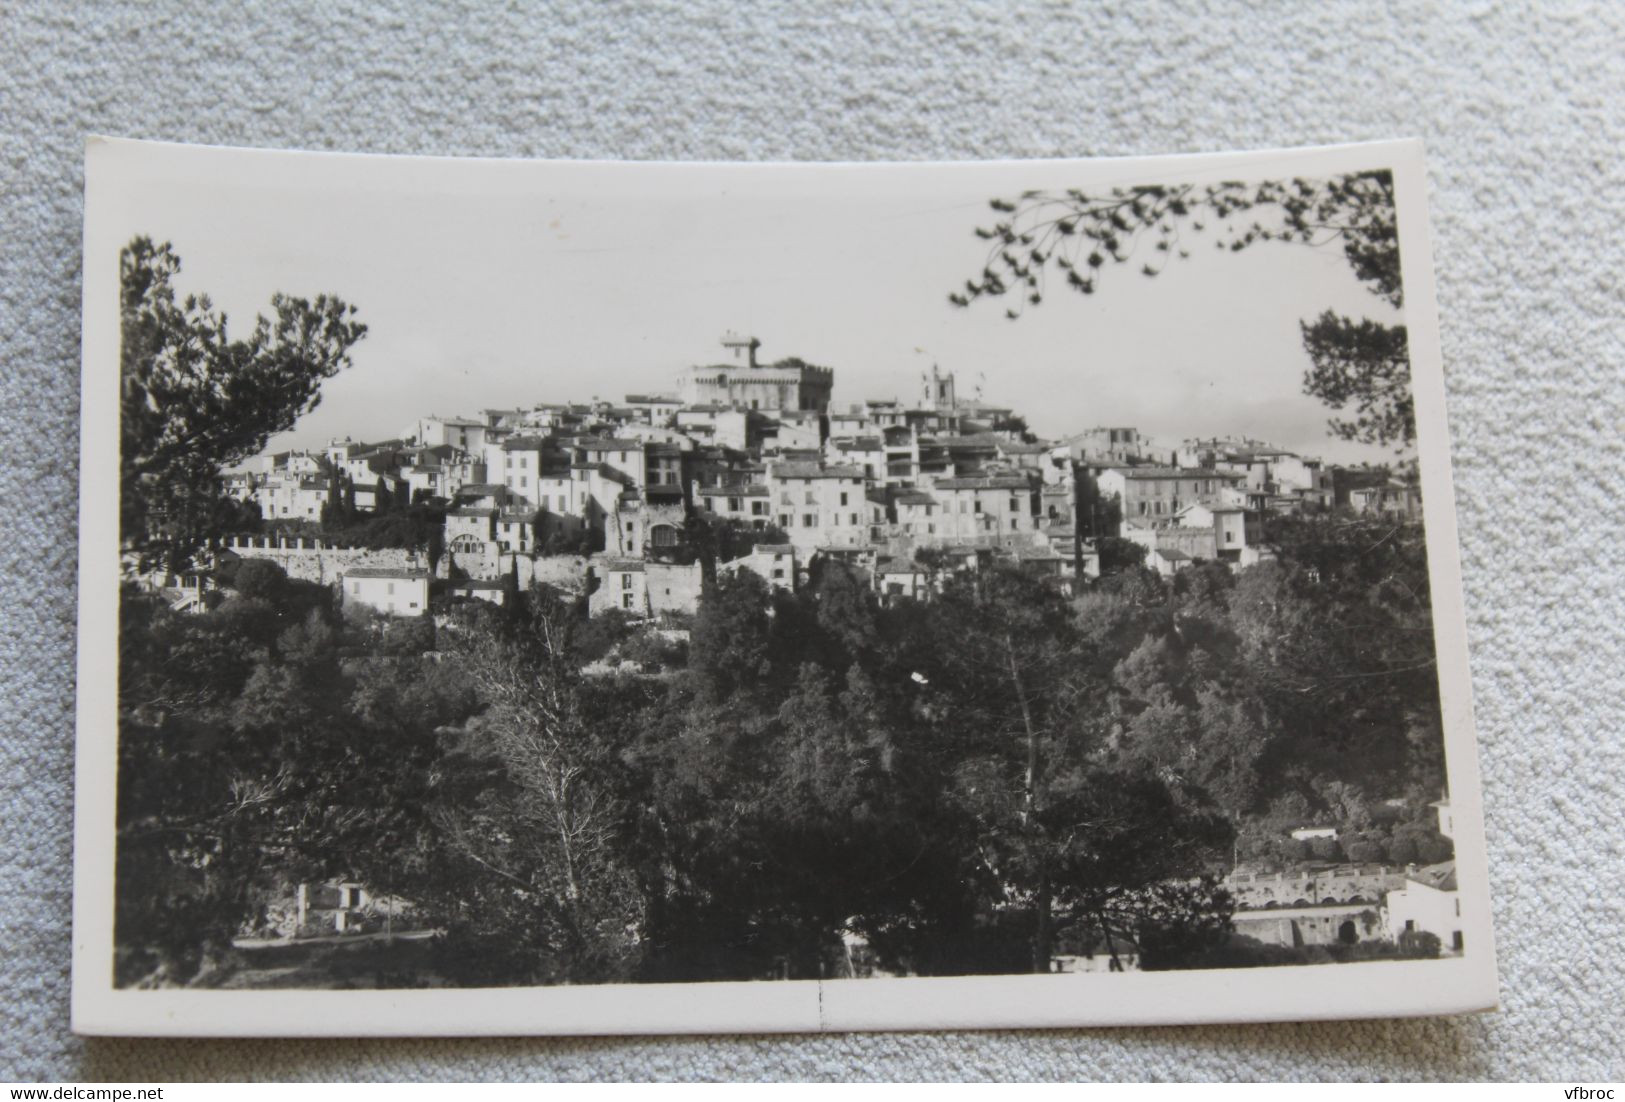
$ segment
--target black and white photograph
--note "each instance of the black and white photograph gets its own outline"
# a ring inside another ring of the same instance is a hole
[[[263,152],[92,139],[87,161],[75,969],[75,1027],[106,1033],[668,1032],[1180,1022],[1446,1013],[1494,1006],[1495,977],[1420,146],[1404,142],[1263,153],[1113,160],[840,165],[512,162]]]

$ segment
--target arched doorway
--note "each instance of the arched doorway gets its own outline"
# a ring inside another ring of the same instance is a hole
[[[1358,934],[1355,922],[1351,920],[1346,920],[1338,927],[1338,940],[1345,944],[1355,944],[1358,940]]]

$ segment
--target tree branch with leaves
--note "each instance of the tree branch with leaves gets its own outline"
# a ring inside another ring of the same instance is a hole
[[[368,327],[355,320],[356,308],[329,294],[311,300],[277,293],[271,298],[271,318],[260,314],[246,337],[231,337],[225,312],[217,311],[207,294],[178,297],[174,284],[182,263],[172,247],[138,235],[121,252],[121,539],[124,549],[141,554],[144,564],[181,570],[209,538],[223,529],[236,508],[220,490],[220,471],[261,451],[272,435],[288,430],[319,403],[321,383],[351,365],[350,348],[365,336]]]
[[[985,297],[1002,300],[1011,321],[1043,302],[1053,279],[1076,294],[1095,295],[1110,270],[1135,263],[1145,277],[1157,277],[1176,259],[1188,259],[1199,242],[1209,241],[1216,251],[1240,252],[1264,241],[1341,249],[1352,273],[1366,290],[1396,310],[1404,305],[1392,172],[1376,170],[1327,178],[1121,187],[1097,194],[1076,189],[1025,192],[1013,199],[991,199],[996,220],[973,231],[987,246],[980,272],[947,296],[953,305],[964,308]],[[1406,446],[1415,441],[1405,326],[1342,318],[1330,313],[1304,326],[1304,346],[1313,364],[1302,380],[1305,392],[1339,411],[1352,403],[1358,413],[1354,421],[1332,421],[1331,431],[1348,440]]]

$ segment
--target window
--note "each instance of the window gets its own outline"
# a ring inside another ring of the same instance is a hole
[[[387,591],[388,595],[393,595],[395,591],[395,587],[393,582],[389,582],[387,585]]]
[[[621,577],[621,587],[623,591],[631,590],[633,586],[631,574],[623,574]]]
[[[766,516],[768,512],[767,502],[752,501],[751,506],[751,514],[754,516]]]
[[[742,499],[737,497],[729,497],[727,507],[729,511],[740,511],[742,508]]]
[[[840,492],[840,504],[843,508],[848,505],[848,493],[844,492]]]
[[[409,603],[408,607],[412,609],[418,608],[418,603],[414,601]]]
[[[1232,531],[1226,531],[1226,543],[1235,543],[1235,533]]]
[[[1012,517],[1010,521],[1010,526],[1012,530],[1018,530],[1019,526],[1019,518]]]
[[[630,610],[633,606],[633,593],[627,592],[622,594],[622,608]]]
[[[791,525],[791,517],[787,514],[780,514],[778,518],[778,527],[785,529],[788,529]]]
[[[817,527],[817,518],[816,514],[803,514],[802,519],[802,526],[808,528]]]
[[[1014,513],[1020,511],[1019,499],[1015,497],[1011,497],[1009,504],[1010,512]]]
[[[979,499],[974,501],[974,509],[975,513],[980,514],[982,511],[982,503]]]
[[[804,504],[808,505],[812,505],[816,504],[816,497],[814,491],[809,488],[804,492]]]

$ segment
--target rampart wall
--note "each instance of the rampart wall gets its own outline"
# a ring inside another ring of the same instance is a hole
[[[292,579],[336,586],[345,571],[356,568],[427,569],[426,556],[410,549],[396,548],[376,549],[336,545],[327,541],[307,537],[256,536],[228,537],[222,548],[243,559],[257,559],[275,562]]]

